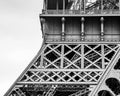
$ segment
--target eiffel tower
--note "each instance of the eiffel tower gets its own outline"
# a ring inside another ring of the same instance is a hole
[[[120,0],[44,0],[44,4],[42,14],[40,14],[40,18],[43,37],[43,45],[38,53],[25,70],[6,93],[5,96],[120,96]]]

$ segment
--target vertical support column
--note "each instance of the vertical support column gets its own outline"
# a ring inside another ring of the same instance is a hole
[[[80,0],[79,0],[79,4],[80,14],[81,12],[81,5],[82,1]]]
[[[65,12],[65,0],[63,0],[63,15]]]
[[[120,0],[119,1],[119,14],[120,12]]]
[[[104,50],[104,44],[102,44],[101,47],[102,53],[101,51],[102,57],[102,69],[106,68],[105,67],[105,62],[104,57],[105,59],[104,52],[105,48]]]
[[[45,0],[43,2],[43,10],[46,10],[46,5]]]
[[[42,12],[45,13],[47,13],[47,2],[46,1],[48,0],[44,0],[43,4],[43,8]]]
[[[41,53],[41,58],[38,57],[37,60],[38,58],[41,59],[40,62],[40,68],[44,68],[44,63],[43,65],[44,60],[43,60],[45,55],[43,50]],[[42,47],[42,51],[45,47],[45,46],[44,44]],[[47,44],[46,48],[48,46]]]
[[[73,7],[73,13],[75,13],[75,2],[74,0]]]
[[[81,69],[84,69],[84,46],[86,45],[82,44],[81,47]]]
[[[56,5],[57,13],[59,13],[58,10],[59,12],[58,8],[59,10],[58,0],[55,1],[57,2]]]
[[[45,11],[47,14],[48,4],[48,0],[44,0],[46,1],[45,4],[46,2],[45,7]]]
[[[84,24],[85,18],[83,16],[81,19],[81,40],[83,41],[85,36],[83,35],[85,35],[84,28]]]
[[[60,68],[63,69],[64,67],[63,68],[64,64],[64,44],[61,45],[62,49],[61,47],[62,50],[61,53],[61,64]]]
[[[65,39],[65,18],[63,16],[61,20],[62,22],[62,33],[61,40],[64,41]]]
[[[100,18],[101,24],[101,41],[105,40],[104,39],[104,18],[102,17]]]
[[[85,9],[86,5],[86,0],[84,0],[84,7],[83,5],[84,9],[84,15],[86,12],[86,7]]]
[[[45,19],[43,18],[39,19],[41,20],[42,27],[41,25],[42,31],[42,36],[44,39],[43,38],[44,42],[46,42],[46,38],[47,38],[46,34],[45,25]],[[41,53],[40,68],[44,68],[43,65],[44,52],[43,50]],[[41,50],[46,46],[44,45],[43,45]],[[38,56],[37,60],[39,58]]]
[[[41,22],[41,24],[42,36],[44,39],[45,40],[46,40],[46,36],[45,25],[45,19],[44,18],[40,18]]]
[[[101,15],[103,12],[103,0],[101,0]]]

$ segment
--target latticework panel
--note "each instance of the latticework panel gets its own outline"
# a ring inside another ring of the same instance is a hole
[[[76,82],[74,83],[79,83],[79,82],[83,83],[87,82],[88,83],[97,83],[97,82],[102,74],[104,72],[100,71],[81,71],[77,70],[79,71],[28,71],[24,76],[21,81],[28,82],[42,82],[40,83],[45,82],[53,82],[53,83],[57,82],[61,82],[66,84],[66,82],[72,83]]]
[[[24,92],[24,90],[23,92],[21,88],[23,87],[19,86],[15,86],[11,93],[10,92],[10,96],[26,96],[26,94]]]
[[[33,63],[24,75],[19,81],[20,82],[30,82],[53,83],[80,83],[80,84],[82,83],[97,84],[97,83],[100,79],[100,78],[103,74],[105,70],[110,63],[112,59],[115,55],[117,51],[119,46],[115,44],[47,44],[45,48],[44,48],[42,52],[39,56],[37,60]]]
[[[105,69],[109,63],[116,52],[118,48],[118,46],[114,44],[109,45],[107,44],[70,44],[72,45],[64,44],[57,44],[59,45],[52,44],[48,44],[41,55],[31,67],[30,69]]]
[[[119,79],[120,71],[117,70],[120,69],[120,64],[119,66],[120,59],[116,61],[116,58],[119,58],[118,54],[120,54],[119,49],[119,45],[115,44],[47,44],[38,54],[26,70],[16,82],[14,86],[10,91],[8,96],[42,96],[63,96],[64,94],[68,94],[64,96],[94,96],[92,95],[96,94],[99,96],[104,93],[109,95],[110,94],[114,94],[109,96],[113,96],[118,95],[120,94],[119,89],[119,84],[120,86]],[[117,89],[111,87],[112,84],[109,84],[109,82],[118,82],[114,84],[117,86]],[[109,74],[109,78],[105,80],[102,79],[105,78],[105,77],[108,72]],[[115,65],[113,70],[109,69],[114,65]],[[100,88],[101,81],[103,83]],[[64,93],[66,89],[67,93]],[[57,87],[52,87],[53,85]],[[114,64],[114,62],[118,62],[116,63]],[[109,72],[107,71],[112,70]]]

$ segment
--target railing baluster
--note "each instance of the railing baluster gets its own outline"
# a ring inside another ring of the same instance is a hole
[[[81,39],[83,42],[84,38],[84,22],[85,20],[83,16],[81,19]]]
[[[101,41],[105,40],[104,39],[104,18],[102,16],[100,20],[101,20]]]

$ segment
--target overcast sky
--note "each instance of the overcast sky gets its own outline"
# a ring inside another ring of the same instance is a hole
[[[42,43],[42,38],[40,24],[39,19],[39,15],[41,12],[43,0],[0,0],[0,96],[4,96],[3,95],[10,87],[23,71],[34,57],[36,55],[40,48]]]

